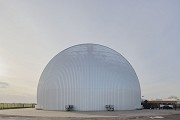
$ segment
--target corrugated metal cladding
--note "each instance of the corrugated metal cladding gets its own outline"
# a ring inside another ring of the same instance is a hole
[[[97,111],[106,110],[105,105],[114,105],[114,110],[133,110],[140,107],[141,97],[141,93],[139,81],[136,74],[134,70],[128,61],[121,55],[117,52],[107,47],[101,45],[95,44],[81,44],[68,48],[61,52],[52,59],[45,68],[40,78],[38,86],[37,97],[37,106],[39,109],[50,110],[65,110],[65,105],[74,105],[74,110],[81,111]]]

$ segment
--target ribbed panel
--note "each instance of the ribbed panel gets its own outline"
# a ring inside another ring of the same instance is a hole
[[[139,81],[134,70],[127,60],[115,51],[107,47],[95,44],[81,44],[69,48],[61,52],[50,61],[44,70],[42,74],[38,85],[37,102],[39,108],[46,110],[65,110],[65,105],[74,105],[74,109],[80,111],[91,111],[106,110],[104,105],[114,105],[115,110],[131,110],[135,109],[140,106],[141,99],[141,95]]]

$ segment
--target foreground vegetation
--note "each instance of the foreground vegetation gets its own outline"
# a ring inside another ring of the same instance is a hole
[[[30,103],[32,104],[28,103],[0,103],[0,109],[11,109],[24,108],[35,108],[35,105],[37,104],[32,103],[34,104]]]

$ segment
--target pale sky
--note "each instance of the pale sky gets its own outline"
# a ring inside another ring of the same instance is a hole
[[[57,54],[64,49],[73,45],[85,43],[94,43],[107,46],[115,50],[124,56],[131,64],[134,68],[140,81],[142,96],[147,99],[154,98],[166,98],[173,95],[174,96],[180,97],[180,0],[0,0],[0,102],[36,102],[36,94],[38,81],[43,70],[49,61]]]

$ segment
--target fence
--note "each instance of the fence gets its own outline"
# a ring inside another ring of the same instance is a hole
[[[27,104],[21,103],[0,103],[0,109],[11,109],[24,108],[35,108],[35,105],[37,104],[29,104],[25,103]]]

